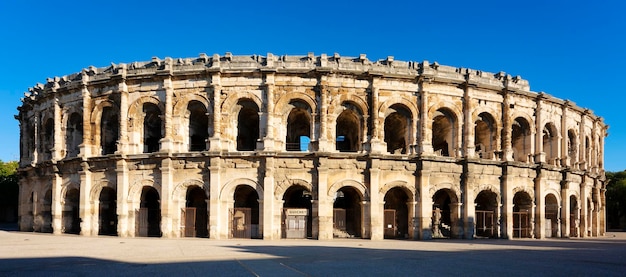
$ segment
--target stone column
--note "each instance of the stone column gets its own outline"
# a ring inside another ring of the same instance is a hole
[[[464,89],[463,104],[463,123],[461,132],[463,133],[462,150],[463,152],[461,156],[463,157],[476,158],[475,147],[475,124],[472,118],[472,113],[474,110],[474,106],[472,102],[472,99],[469,93],[469,85],[466,80]],[[496,149],[490,149],[492,151]]]
[[[283,202],[280,200],[276,200],[274,196],[275,188],[275,179],[274,174],[275,162],[273,157],[266,157],[265,162],[265,174],[262,180],[263,184],[263,209],[258,212],[263,215],[263,220],[258,222],[263,225],[258,228],[263,231],[263,239],[280,239],[281,213],[282,205],[277,205],[277,201]]]
[[[561,237],[570,237],[570,228],[571,224],[570,217],[570,199],[568,195],[569,186],[570,182],[564,179],[562,186],[561,193],[561,207],[560,214],[561,220],[560,218]]]
[[[163,80],[163,86],[165,90],[165,101],[164,122],[165,128],[164,137],[160,141],[160,152],[173,152],[173,99],[174,89],[170,75]]]
[[[222,209],[220,197],[220,190],[223,185],[221,181],[220,166],[221,168],[221,158],[217,157],[211,157],[208,166],[210,185],[209,190],[210,188],[209,210],[209,218],[208,222],[209,226],[209,239],[220,239],[227,238],[228,231],[227,226],[223,225],[223,218],[229,219],[228,218],[229,209]],[[231,196],[221,196],[228,199],[228,197],[233,198]]]
[[[274,126],[281,127],[286,127],[279,123],[275,124],[276,118],[274,112],[274,91],[275,87],[274,82],[274,73],[266,73],[264,83],[264,90],[266,102],[265,112],[260,114],[259,129],[262,137],[263,147],[261,148],[265,151],[270,151],[275,150],[275,133]]]
[[[82,143],[79,145],[80,151],[79,157],[87,158],[92,156],[93,147],[91,137],[92,137],[91,130],[92,132],[91,115],[92,110],[91,103],[91,94],[86,86],[86,82],[85,78],[88,78],[88,75],[82,73],[83,77],[83,85],[82,89],[83,107],[83,132]]]
[[[535,237],[540,239],[545,238],[545,225],[546,227],[545,218],[545,199],[542,195],[545,188],[545,181],[543,177],[544,176],[543,169],[540,169],[535,180],[534,192],[535,204],[536,208],[534,212],[535,224]]]
[[[535,111],[536,117],[535,127],[536,131],[535,142],[536,140],[535,147],[535,162],[544,163],[546,162],[546,155],[543,148],[543,130],[544,126],[542,126],[543,122],[542,108],[543,106],[543,98],[544,98],[543,94],[539,94],[536,99],[536,104],[537,106]]]
[[[40,143],[41,143],[40,139],[41,123],[40,113],[37,109],[35,113],[33,125],[34,125],[33,131],[34,137],[33,136],[34,142],[34,149],[32,149],[33,153],[33,155],[32,159],[29,163],[33,166],[39,162],[41,160],[39,160],[42,155],[39,151],[41,147]]]
[[[92,217],[93,213],[92,209],[94,209],[91,205],[92,199],[90,199],[90,193],[92,189],[92,181],[91,172],[89,168],[89,164],[86,162],[81,162],[81,168],[79,172],[80,180],[80,187],[79,191],[80,195],[79,206],[79,216],[82,222],[80,222],[81,229],[80,234],[84,236],[97,235],[99,230],[92,230],[92,220],[94,220]],[[99,219],[95,218],[96,223]],[[98,208],[96,205],[95,209]]]
[[[175,237],[174,230],[173,222],[173,218],[176,217],[175,213],[177,212],[175,208],[177,208],[171,202],[171,198],[174,186],[173,179],[174,171],[171,158],[166,158],[161,161],[160,172],[161,170],[161,189],[160,193],[161,207],[161,229],[163,236],[168,238]]]
[[[420,153],[425,154],[434,154],[432,143],[432,131],[429,127],[432,123],[430,118],[428,116],[428,96],[429,94],[426,89],[427,84],[422,79],[421,84],[421,90],[419,96],[419,105],[420,109],[419,124],[419,136],[420,140],[419,145]]]
[[[126,160],[121,159],[116,162],[116,166],[115,170],[116,174],[116,180],[117,208],[118,224],[117,229],[119,237],[125,237],[134,236],[134,222],[130,222],[133,217],[134,219],[134,213],[133,207],[128,204],[133,200],[128,198],[130,188],[129,183],[129,172]],[[131,218],[130,214],[133,215]]]
[[[588,201],[587,197],[588,193],[586,184],[585,179],[589,177],[585,176],[582,181],[580,186],[580,211],[579,215],[580,219],[580,224],[579,237],[583,237],[583,238],[588,236],[588,222],[589,224],[588,218],[589,214],[588,205]]]
[[[63,207],[65,200],[62,194],[62,179],[55,164],[54,172],[52,178],[52,205],[51,209],[52,217],[52,226],[54,234],[63,234],[62,217]]]
[[[320,111],[319,114],[319,130],[320,128],[319,135],[317,138],[318,142],[318,152],[331,152],[333,143],[328,139],[328,109],[329,103],[328,96],[330,93],[327,84],[327,76],[322,76],[320,80],[319,90],[320,96],[320,102],[318,105]]]
[[[502,108],[503,106],[502,125],[503,130],[502,143],[504,148],[503,159],[505,161],[513,161],[512,136],[512,125],[511,110],[509,98],[508,89],[504,88],[502,93],[503,99],[503,103]]]
[[[58,98],[54,98],[53,103],[54,101],[54,137],[53,141],[54,145],[51,154],[51,161],[57,161],[63,159],[63,156],[61,156],[62,151],[60,150],[64,149],[62,131],[63,130],[62,125],[62,111],[60,105],[60,101]]]
[[[419,209],[417,217],[418,219],[420,232],[419,239],[424,240],[432,239],[433,234],[432,229],[432,198],[429,193],[429,187],[430,171],[423,169],[418,172],[417,181],[418,190],[420,193],[420,199],[416,202],[418,202]]]
[[[211,81],[209,85],[211,89],[212,94],[208,97],[212,97],[212,101],[210,101],[213,105],[213,113],[212,117],[213,133],[209,139],[209,151],[217,151],[221,150],[221,120],[222,118],[220,106],[221,102],[221,76],[219,71],[211,76]]]
[[[371,88],[371,98],[372,106],[370,109],[371,128],[370,148],[372,153],[382,153],[386,152],[386,146],[384,142],[384,131],[381,131],[380,120],[378,112],[380,107],[379,106],[379,87],[380,77],[374,77],[370,80]],[[383,136],[383,140],[381,140],[381,135]],[[381,119],[384,120],[384,118]]]
[[[369,205],[371,210],[369,211],[370,216],[370,220],[369,224],[371,229],[371,240],[380,240],[384,238],[384,195],[381,195],[379,192],[381,188],[380,183],[380,176],[381,172],[379,168],[380,168],[381,161],[377,159],[371,159],[371,168],[369,168],[370,190],[370,202],[374,204]]]
[[[570,159],[568,145],[569,147],[569,138],[567,126],[567,119],[568,109],[570,105],[568,100],[562,106],[561,124],[560,145],[560,165],[564,167],[568,167],[572,166],[574,161]]]
[[[501,220],[502,224],[501,229],[501,237],[507,239],[513,238],[513,204],[514,192],[513,194],[514,180],[513,175],[509,166],[503,164],[503,173],[501,185],[502,202],[500,214],[501,214]]]
[[[476,217],[475,208],[475,201],[476,195],[474,195],[474,191],[471,186],[468,177],[464,177],[466,182],[462,182],[463,186],[462,188],[463,192],[462,197],[462,202],[464,203],[461,215],[462,223],[462,227],[464,230],[464,239],[473,239],[475,234],[475,215]]]
[[[317,170],[318,196],[317,203],[318,201],[317,210],[317,222],[319,228],[318,239],[323,240],[328,240],[333,238],[333,197],[328,195],[328,191],[329,187],[328,183],[328,177],[327,158],[323,157],[319,157],[319,164]]]
[[[605,236],[606,232],[606,192],[607,190],[604,185],[603,187],[600,191],[600,200],[599,204],[601,208],[600,211],[600,215],[599,236]]]
[[[117,143],[117,149],[116,154],[123,154],[132,153],[129,148],[128,125],[128,119],[129,121],[128,112],[129,107],[128,100],[128,88],[124,79],[122,79],[118,86],[118,93],[120,94],[119,127],[119,139]]]

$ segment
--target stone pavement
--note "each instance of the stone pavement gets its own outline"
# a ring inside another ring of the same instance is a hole
[[[0,231],[0,276],[171,276],[175,275],[204,276],[594,276],[626,276],[626,233],[608,233],[605,238],[583,239],[509,240],[450,240],[410,241],[396,240],[374,241],[355,239],[338,239],[330,241],[304,240],[224,240],[220,241],[196,238],[172,239],[148,238],[90,237],[5,231]]]

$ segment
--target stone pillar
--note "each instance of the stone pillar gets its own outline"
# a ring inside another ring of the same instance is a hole
[[[570,237],[570,228],[571,224],[570,217],[571,217],[570,212],[570,199],[568,195],[569,181],[564,180],[562,185],[561,194],[561,203],[560,218],[561,237]]]
[[[430,171],[423,169],[418,173],[417,182],[418,189],[420,193],[420,198],[418,201],[419,209],[417,217],[418,219],[420,232],[419,239],[424,240],[432,239],[433,234],[432,229],[432,208],[433,204],[431,195],[429,193],[429,187]]]
[[[33,155],[32,159],[29,163],[33,166],[39,162],[41,160],[39,160],[43,153],[39,153],[40,148],[41,150],[40,132],[42,128],[41,123],[40,112],[37,110],[35,113],[33,125],[34,144]]]
[[[588,222],[589,224],[588,217],[589,212],[588,207],[588,193],[586,184],[585,179],[589,177],[584,176],[582,183],[581,181],[580,194],[580,211],[579,215],[580,219],[580,224],[579,237],[583,237],[583,238],[588,236]]]
[[[54,101],[54,137],[53,141],[54,145],[51,154],[51,161],[57,161],[63,159],[62,153],[64,148],[63,141],[62,130],[64,129],[62,125],[62,112],[58,98],[56,98],[52,101]]]
[[[419,239],[419,234],[420,232],[419,227],[418,216],[416,212],[418,209],[417,205],[418,201],[410,201],[406,203],[408,211],[408,234],[409,238],[415,240]],[[384,208],[384,203],[383,206]]]
[[[81,168],[79,172],[80,178],[80,187],[79,191],[80,195],[79,206],[79,216],[81,220],[80,225],[81,227],[80,234],[84,236],[97,235],[99,230],[92,230],[92,220],[94,220],[92,217],[94,207],[92,207],[91,202],[99,199],[90,199],[90,193],[92,189],[92,179],[90,170],[88,162],[81,162]],[[98,222],[98,218],[96,216],[95,222]],[[94,209],[98,209],[97,205]]]
[[[419,95],[419,105],[420,109],[419,128],[420,140],[419,145],[420,153],[425,154],[434,154],[432,143],[432,131],[429,127],[432,123],[428,115],[428,96],[429,94],[424,87],[426,81],[422,81],[421,86],[422,88]]]
[[[117,149],[116,154],[125,154],[130,153],[129,145],[128,128],[128,111],[129,107],[128,100],[128,88],[124,79],[118,85],[118,91],[120,95],[119,126],[119,139],[117,145]],[[118,206],[119,208],[119,201]]]
[[[474,106],[472,102],[472,99],[469,93],[469,85],[466,80],[464,89],[463,114],[463,123],[461,131],[463,135],[462,140],[462,144],[463,150],[462,157],[467,157],[472,158],[476,157],[475,148],[475,124],[472,118],[472,113],[474,110]],[[492,151],[496,149],[491,149]]]
[[[65,200],[62,194],[62,179],[55,164],[55,170],[52,177],[52,205],[51,209],[52,217],[52,223],[53,233],[58,235],[63,233],[62,218],[63,207]]]
[[[220,239],[227,238],[228,231],[227,226],[222,226],[223,218],[229,219],[228,218],[229,209],[222,209],[220,194],[220,190],[222,186],[220,170],[221,164],[221,158],[217,157],[210,158],[208,169],[210,184],[209,191],[210,189],[209,209],[209,217],[208,221],[209,229],[209,239]],[[226,199],[234,197],[232,196],[221,196]]]
[[[544,176],[543,169],[540,169],[535,180],[534,192],[535,204],[534,219],[535,217],[535,237],[541,239],[546,237],[545,234],[545,199],[542,195],[545,188],[545,181],[543,177]]]
[[[211,81],[209,85],[212,95],[209,95],[208,98],[212,97],[212,101],[208,101],[213,104],[213,113],[212,117],[213,133],[209,139],[209,151],[217,151],[221,150],[221,122],[222,118],[221,111],[221,89],[222,91],[221,82],[221,76],[218,71],[211,76]]]
[[[164,237],[168,238],[175,237],[175,233],[173,223],[173,218],[175,218],[176,208],[171,202],[174,185],[173,180],[174,170],[172,166],[172,162],[171,158],[166,158],[161,161],[160,172],[161,170],[161,189],[160,193],[161,207],[161,230]]]
[[[333,149],[332,147],[334,144],[329,140],[328,127],[328,111],[329,101],[328,97],[330,93],[327,84],[327,76],[322,76],[320,82],[319,88],[320,98],[320,102],[318,106],[320,111],[319,114],[319,124],[320,126],[319,137],[317,138],[318,142],[318,152],[329,152]]]
[[[370,108],[371,128],[370,148],[372,153],[382,153],[386,152],[386,144],[384,140],[384,130],[380,130],[384,127],[380,125],[380,120],[385,118],[380,118],[381,115],[378,113],[379,109],[379,87],[380,77],[374,77],[370,80],[371,88],[371,97],[372,107]],[[383,139],[381,140],[382,135]]]
[[[260,114],[260,118],[259,125],[260,123],[259,129],[261,134],[263,145],[262,149],[265,151],[270,151],[275,150],[275,126],[279,128],[287,128],[280,123],[276,124],[276,120],[274,112],[274,87],[275,89],[274,80],[274,73],[266,73],[264,82],[265,103],[265,112]]]
[[[561,132],[559,141],[560,143],[560,161],[561,161],[560,165],[564,167],[568,167],[572,166],[574,161],[571,160],[569,156],[569,148],[568,150],[569,143],[569,138],[567,126],[567,115],[570,105],[569,101],[567,101],[562,105],[561,124]]]
[[[511,110],[509,98],[508,89],[504,88],[502,93],[503,99],[502,129],[503,128],[502,144],[504,148],[503,151],[503,161],[513,161],[512,136],[512,125]]]
[[[501,237],[507,239],[513,238],[513,201],[514,195],[513,191],[514,183],[513,175],[509,166],[503,164],[503,173],[501,185],[502,202],[500,214],[501,214]]]
[[[317,210],[317,222],[319,228],[318,239],[323,240],[328,240],[333,238],[333,197],[328,195],[328,191],[329,187],[328,183],[328,177],[327,158],[320,156],[317,171],[318,195],[317,203],[318,201]]]
[[[536,117],[535,127],[536,131],[535,135],[535,162],[542,163],[546,163],[546,155],[543,148],[543,117],[542,113],[543,99],[544,98],[543,94],[539,94],[536,99],[536,104],[537,106],[535,111]]]
[[[173,98],[174,90],[171,78],[171,76],[169,76],[163,80],[163,86],[165,90],[165,101],[164,122],[165,128],[164,137],[160,141],[160,152],[173,152]]]
[[[600,200],[599,204],[601,208],[600,211],[600,215],[599,236],[605,236],[606,232],[606,192],[607,190],[603,184],[603,188],[600,191]]]
[[[86,85],[86,81],[84,78],[88,78],[88,75],[82,73],[83,77],[83,85],[82,91],[83,105],[83,128],[82,132],[83,132],[82,142],[79,146],[80,150],[79,157],[87,158],[92,156],[93,145],[91,144],[92,140],[88,139],[92,137],[91,130],[92,132],[91,115],[92,110],[91,103],[91,94],[88,89]]]
[[[132,218],[134,218],[134,207],[129,205],[132,200],[128,198],[130,189],[129,182],[129,172],[126,160],[121,159],[116,162],[116,181],[117,207],[118,224],[117,229],[119,237],[125,237],[134,236],[135,232],[134,227],[134,222],[130,222],[132,213]]]
[[[579,127],[579,144],[580,146],[578,151],[579,155],[579,164],[578,169],[581,170],[585,170],[587,167],[588,162],[587,161],[587,157],[586,153],[587,150],[586,145],[585,126],[586,122],[585,121],[586,117],[589,112],[588,108],[587,110],[585,110],[581,116],[581,121]]]
[[[476,217],[475,208],[475,201],[476,195],[474,195],[474,190],[470,187],[469,180],[462,183],[463,185],[462,189],[464,193],[462,195],[462,202],[466,205],[463,205],[462,213],[462,227],[464,230],[464,239],[473,239],[475,234],[475,215]],[[464,177],[468,180],[470,178]]]
[[[370,217],[370,221],[369,224],[371,228],[371,240],[380,240],[384,238],[384,195],[381,195],[379,192],[381,188],[380,183],[380,167],[381,161],[377,159],[371,159],[371,168],[369,168],[370,190],[370,199],[371,205],[369,205],[371,210],[369,213]]]
[[[263,231],[263,239],[279,239],[281,230],[281,211],[282,205],[277,204],[283,200],[276,200],[274,195],[275,189],[275,179],[274,174],[275,162],[273,157],[266,157],[265,162],[265,174],[263,178],[263,209],[258,212],[263,215],[263,220],[258,222],[264,226],[258,228]]]

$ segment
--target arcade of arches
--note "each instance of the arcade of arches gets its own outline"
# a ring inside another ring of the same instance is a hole
[[[20,191],[19,224],[22,231],[129,237],[194,237],[214,239],[247,238],[278,239],[308,238],[319,239],[348,238],[374,239],[521,238],[576,237],[602,236],[605,232],[605,208],[604,141],[608,128],[601,117],[568,101],[531,91],[526,79],[434,64],[396,61],[392,57],[378,61],[338,56],[233,56],[229,54],[175,60],[171,58],[85,69],[77,74],[51,79],[30,89],[19,108],[20,134]]]

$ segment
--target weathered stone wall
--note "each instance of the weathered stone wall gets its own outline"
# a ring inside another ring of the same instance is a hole
[[[21,230],[89,235],[150,236],[175,237],[193,235],[219,239],[242,236],[275,239],[291,236],[286,209],[306,209],[304,236],[324,239],[340,237],[428,239],[434,237],[504,237],[600,236],[604,234],[605,184],[603,165],[604,142],[608,127],[590,111],[543,93],[532,92],[527,81],[501,72],[496,74],[469,69],[443,66],[436,63],[395,61],[392,57],[379,61],[335,55],[279,56],[235,56],[228,54],[182,59],[158,59],[99,68],[91,67],[73,75],[52,78],[28,90],[19,109],[21,139],[20,224]]]

